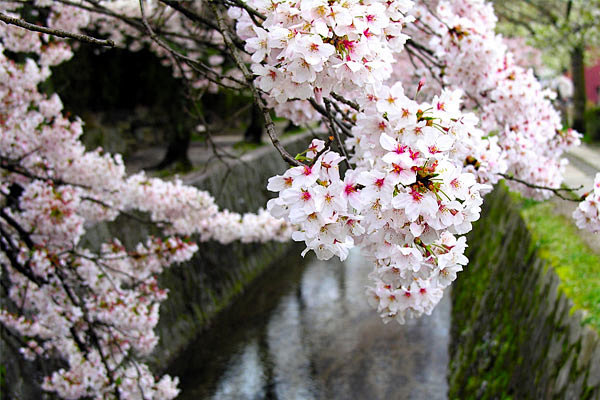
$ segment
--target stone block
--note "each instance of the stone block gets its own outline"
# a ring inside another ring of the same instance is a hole
[[[553,268],[549,267],[545,274],[545,303],[544,307],[545,307],[547,311],[546,315],[550,315],[556,306],[556,303],[558,295],[558,286],[560,282],[559,278],[555,273]]]
[[[568,383],[566,391],[564,397],[566,399],[580,399],[584,388],[583,386],[585,378],[585,373],[580,373],[576,378]]]
[[[560,393],[567,385],[571,368],[573,362],[576,354],[571,354],[567,360],[560,369],[555,383],[554,390],[556,394]]]
[[[560,335],[556,334],[552,336],[550,345],[545,362],[545,364],[552,365],[560,361],[562,354],[565,341],[565,335]]]
[[[596,347],[590,359],[590,367],[588,376],[587,381],[587,386],[592,388],[596,388],[596,390],[600,391],[600,346],[596,346]]]
[[[582,335],[581,346],[577,363],[577,369],[580,370],[589,366],[592,355],[593,355],[594,349],[600,347],[600,343],[597,332],[588,326],[584,326]]]
[[[569,345],[572,346],[580,340],[582,336],[583,330],[582,324],[583,314],[581,310],[576,310],[571,316],[567,315],[566,318],[568,320],[569,328]]]

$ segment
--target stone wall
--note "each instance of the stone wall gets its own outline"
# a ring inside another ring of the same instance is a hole
[[[600,399],[600,344],[597,332],[582,322],[582,311],[571,312],[572,303],[559,288],[559,278],[537,255],[531,243],[530,235],[515,203],[504,189],[498,188],[487,197],[483,215],[469,235],[467,255],[470,261],[465,271],[461,273],[452,290],[453,303],[449,375],[449,399]]]
[[[161,277],[161,286],[169,289],[169,297],[161,306],[160,320],[156,329],[160,336],[160,343],[149,361],[157,375],[208,325],[213,317],[243,291],[246,286],[266,268],[283,257],[292,247],[292,242],[284,243],[249,244],[235,243],[225,245],[209,242],[199,244],[199,250],[190,262],[169,268]],[[228,166],[217,161],[208,171],[189,174],[181,178],[187,183],[207,190],[213,194],[220,207],[239,212],[255,211],[264,206],[271,195],[265,188],[268,177],[285,171],[286,165],[272,146],[266,145],[234,161],[227,160]],[[38,384],[58,363],[27,362],[18,353],[18,344],[3,329],[0,342],[0,399],[38,399],[43,397]],[[120,237],[125,245],[132,246],[151,232],[148,227],[124,216],[113,223],[97,226],[90,230],[84,239],[91,248],[111,237]],[[309,135],[299,134],[281,142],[292,155],[304,150],[309,142]]]
[[[199,250],[191,261],[184,266],[170,269],[161,278],[161,286],[169,288],[169,297],[161,307],[160,321],[157,327],[161,340],[151,362],[156,371],[161,371],[210,321],[217,312],[227,306],[235,296],[241,293],[250,282],[267,267],[285,256],[294,245],[291,241],[286,243],[270,242],[262,244],[244,244],[237,242],[227,245],[223,245],[213,242],[199,243]],[[275,194],[266,190],[266,184],[269,177],[285,171],[286,166],[278,152],[270,145],[266,145],[242,157],[239,161],[227,166],[217,162],[212,169],[205,173],[189,174],[183,178],[184,182],[207,190],[214,195],[219,206],[237,212],[255,212],[266,205],[267,200]],[[309,135],[302,133],[282,142],[291,154],[296,154],[304,150],[310,142]]]

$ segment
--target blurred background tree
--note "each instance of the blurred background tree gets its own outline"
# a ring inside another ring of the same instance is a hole
[[[583,133],[586,129],[585,121],[587,100],[584,67],[586,61],[590,62],[597,58],[600,44],[600,0],[493,0],[495,11],[499,18],[498,31],[506,36],[519,36],[527,38],[529,44],[543,51],[543,60],[544,64],[558,73],[569,69],[573,85],[573,106],[572,127]]]
[[[58,92],[67,112],[81,117],[86,125],[82,139],[88,150],[101,146],[106,152],[122,154],[126,160],[138,150],[151,147],[159,147],[165,150],[161,159],[148,161],[147,169],[167,169],[184,173],[193,167],[187,153],[193,141],[205,141],[209,131],[215,136],[235,133],[244,134],[245,141],[260,144],[262,131],[262,119],[253,111],[251,98],[247,93],[225,90],[214,93],[205,91],[189,92],[182,80],[174,77],[171,67],[163,65],[158,57],[146,48],[134,52],[118,48],[102,48],[80,43],[72,60],[53,68],[52,77],[43,84],[47,93]]]

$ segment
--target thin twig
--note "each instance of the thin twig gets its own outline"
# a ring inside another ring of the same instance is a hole
[[[553,188],[542,186],[536,185],[525,181],[508,174],[500,173],[499,175],[508,180],[514,181],[522,184],[530,188],[550,191],[554,193],[558,197],[564,200],[575,202],[580,202],[584,200],[580,198],[566,197],[559,192],[565,192],[573,194],[578,190],[584,188],[582,186],[575,188],[570,188],[566,187],[562,188]]]
[[[173,58],[174,63],[178,66],[183,79],[186,80],[185,73],[179,61],[179,59],[184,61],[191,67],[210,81],[222,87],[238,90],[239,88],[231,87],[222,83],[223,77],[215,71],[201,62],[193,59],[175,50],[158,37],[158,36],[150,25],[146,18],[143,4],[143,0],[139,1],[142,22],[151,39],[160,47],[167,51]],[[242,85],[246,84],[232,77],[224,77]],[[211,73],[215,76],[210,76]],[[199,69],[195,67],[201,67]]]
[[[149,225],[171,225],[170,222],[161,220],[157,221],[148,220],[139,217],[134,214],[128,212],[119,208],[112,206],[105,202],[95,198],[87,196],[82,196],[81,199],[87,201],[97,204],[105,208],[115,210],[119,212],[119,214],[132,219],[138,222]]]
[[[262,111],[265,121],[265,125],[267,133],[271,140],[273,145],[278,151],[284,160],[289,164],[295,166],[304,165],[288,153],[286,149],[282,145],[279,139],[272,119],[270,113],[270,109],[263,104],[263,100],[253,83],[254,77],[249,71],[245,63],[241,59],[237,49],[223,18],[222,14],[217,5],[211,1],[210,5],[217,20],[217,25],[226,45],[229,49],[232,57],[237,66],[241,71],[247,81],[249,86],[252,91],[255,103]]]
[[[328,119],[329,119],[329,114],[330,114],[327,110],[317,103],[315,99],[311,98],[309,101],[313,108],[318,112],[324,117]],[[351,137],[355,136],[351,133],[350,128],[349,128],[342,124],[342,122],[337,119],[334,116],[333,121],[347,136]]]
[[[238,7],[242,8],[247,11],[250,15],[250,16],[254,16],[259,18],[264,21],[265,19],[266,21],[266,16],[262,14],[255,9],[249,6],[246,2],[239,0],[226,0],[226,2],[230,3],[235,6]]]
[[[10,17],[0,12],[0,21],[29,30],[43,33],[65,38],[69,38],[88,43],[101,46],[114,47],[115,43],[111,40],[105,40],[99,39],[89,36],[71,32],[69,32],[59,29],[54,29],[40,26],[29,23],[21,19]]]
[[[330,130],[331,130],[338,144],[339,149],[344,157],[344,161],[348,169],[352,169],[349,162],[348,155],[342,142],[339,133],[335,128],[334,121],[333,123],[334,118],[331,112],[331,104],[328,99],[324,99],[325,105],[326,105],[327,117],[329,121],[330,126]]]

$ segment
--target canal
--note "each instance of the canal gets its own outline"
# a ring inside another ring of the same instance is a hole
[[[394,322],[384,325],[378,315],[368,306],[364,292],[370,267],[357,253],[352,253],[344,263],[336,259],[324,262],[309,255],[304,259],[294,255],[262,276],[214,322],[169,368],[168,373],[179,377],[182,392],[178,399],[282,399],[393,399],[434,400],[447,398],[447,371],[450,316],[450,300],[447,294],[431,316],[409,321],[404,327]]]

